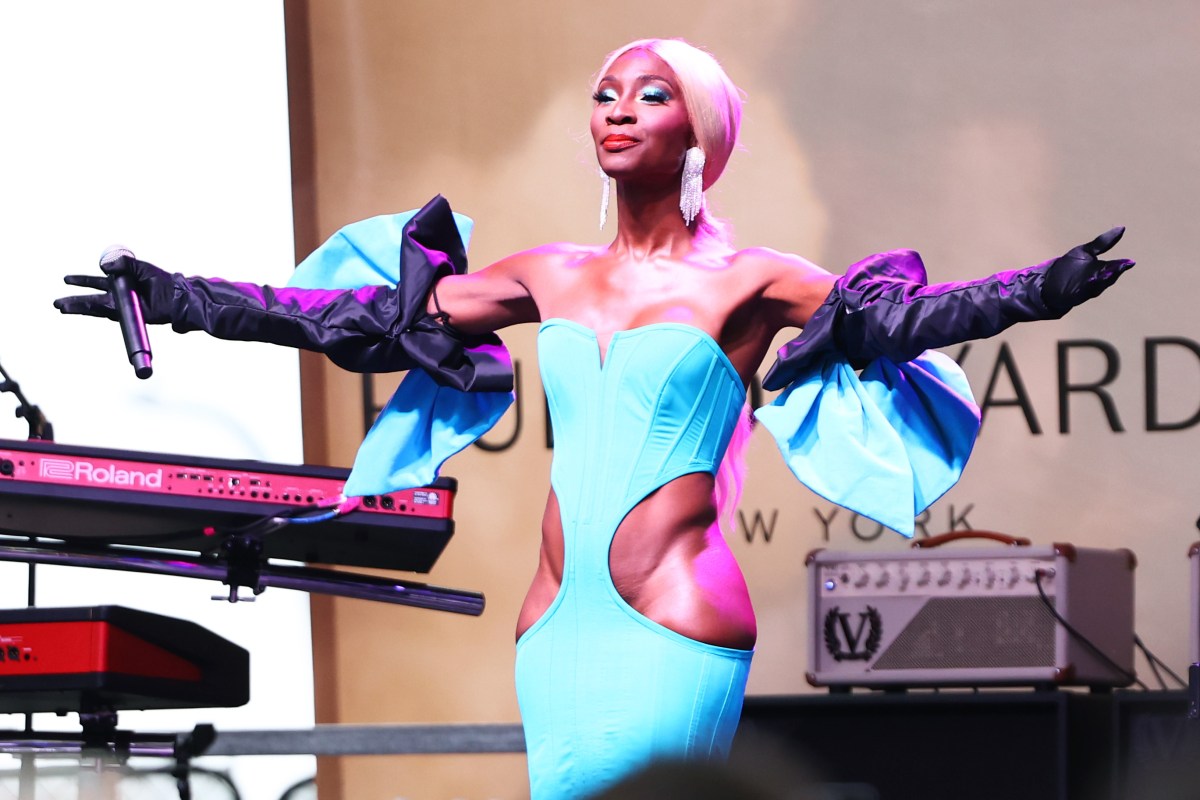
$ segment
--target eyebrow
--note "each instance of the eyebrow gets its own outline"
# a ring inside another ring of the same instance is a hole
[[[665,77],[657,74],[644,74],[637,77],[636,81],[642,83],[653,81],[658,81],[673,86],[673,82]],[[619,82],[615,76],[610,74],[600,79],[599,83],[612,82]]]

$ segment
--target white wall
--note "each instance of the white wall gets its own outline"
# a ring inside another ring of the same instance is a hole
[[[0,281],[0,363],[46,413],[61,444],[294,463],[302,460],[297,360],[294,352],[151,329],[156,374],[138,382],[126,360],[118,326],[101,320],[62,317],[50,302],[70,290],[60,282],[65,273],[97,272],[98,255],[115,242],[168,270],[282,283],[294,265],[282,3],[269,2],[168,3],[128,0],[96,3],[81,1],[0,4],[0,237],[5,255]],[[121,728],[140,730],[187,729],[196,722],[211,721],[221,728],[307,727],[313,723],[310,631],[306,595],[271,589],[252,605],[210,601],[225,587],[214,583],[65,568],[38,568],[38,606],[119,604],[192,620],[251,650],[252,700],[244,709],[121,713]],[[310,757],[221,761],[215,766],[232,769],[245,798],[272,798],[316,768]],[[25,566],[0,564],[0,607],[25,605]],[[16,398],[0,394],[0,438],[24,439],[25,423],[10,416]],[[39,715],[37,728],[72,727],[76,720]],[[0,727],[19,727],[24,720],[6,716]]]

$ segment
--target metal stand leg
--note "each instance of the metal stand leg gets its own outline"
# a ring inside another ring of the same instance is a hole
[[[1189,677],[1188,694],[1189,698],[1188,711],[1188,720],[1200,720],[1200,663],[1192,663],[1189,668]]]
[[[20,759],[20,769],[18,781],[18,800],[35,800],[36,782],[36,765],[35,756],[31,753],[22,753]]]
[[[116,780],[114,768],[123,761],[120,746],[121,733],[117,729],[117,715],[115,711],[106,709],[88,713],[81,712],[79,716],[82,727],[81,761],[79,776],[79,800],[116,800]]]

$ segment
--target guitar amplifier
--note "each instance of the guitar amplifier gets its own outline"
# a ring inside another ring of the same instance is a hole
[[[1134,681],[1134,555],[1128,549],[1102,550],[1058,544],[1049,546],[969,547],[954,551],[912,550],[887,554],[815,551],[808,556],[810,643],[808,681],[815,686],[841,687],[1036,686],[1053,685],[1126,686]]]

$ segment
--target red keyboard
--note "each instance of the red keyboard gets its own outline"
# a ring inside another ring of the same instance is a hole
[[[204,552],[216,546],[216,534],[274,515],[302,513],[306,506],[328,505],[341,497],[348,469],[203,458],[69,446],[51,442],[0,440],[0,533]],[[433,564],[453,532],[454,479],[442,478],[430,486],[365,497],[357,510],[321,523],[290,525],[264,538],[264,557],[426,572]]]

